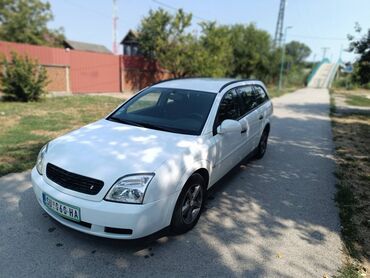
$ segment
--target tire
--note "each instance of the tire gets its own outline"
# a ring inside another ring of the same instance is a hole
[[[266,129],[265,128],[261,136],[260,141],[256,150],[256,154],[255,157],[257,159],[262,159],[265,154],[266,153],[268,140],[269,133],[270,132]]]
[[[197,223],[200,217],[201,213],[203,209],[206,198],[206,191],[205,180],[200,174],[196,173],[189,178],[181,192],[176,203],[172,218],[171,225],[171,229],[173,233],[177,234],[181,234],[186,232],[192,229]],[[193,194],[197,191],[196,195]]]

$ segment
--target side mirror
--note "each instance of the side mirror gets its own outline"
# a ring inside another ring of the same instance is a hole
[[[221,134],[237,132],[241,133],[242,127],[240,123],[238,121],[234,120],[227,119],[226,121],[225,119],[217,129],[217,133]]]

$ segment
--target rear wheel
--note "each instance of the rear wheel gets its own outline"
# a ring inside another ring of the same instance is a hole
[[[201,213],[204,206],[205,198],[205,182],[203,177],[199,174],[195,172],[189,179],[185,185],[178,199],[173,213],[171,225],[172,231],[178,234],[184,233],[190,230],[195,226],[199,219]]]
[[[257,148],[256,156],[254,156],[258,159],[261,159],[265,154],[267,147],[267,145],[269,133],[267,129],[265,129],[262,134],[259,144]]]

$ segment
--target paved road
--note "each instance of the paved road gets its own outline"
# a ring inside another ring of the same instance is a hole
[[[102,239],[76,232],[55,222],[43,212],[35,200],[29,179],[29,172],[9,175],[0,179],[0,277],[123,277],[141,276],[176,277],[206,276],[221,277],[321,277],[335,273],[341,261],[338,212],[333,201],[335,179],[333,175],[332,145],[329,118],[329,96],[327,90],[305,89],[274,100],[275,113],[268,152],[262,160],[242,163],[218,184],[215,190],[211,192],[206,211],[195,229],[185,235],[164,237],[155,240],[142,242],[128,242]]]

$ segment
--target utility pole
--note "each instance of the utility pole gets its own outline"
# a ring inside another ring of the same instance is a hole
[[[287,26],[285,29],[283,36],[284,39],[282,43],[283,43],[282,48],[282,53],[280,69],[279,82],[278,88],[278,92],[280,92],[283,85],[283,74],[285,59],[285,44],[287,36],[287,31],[293,27],[291,26]]]
[[[117,24],[118,20],[117,11],[118,11],[117,4],[116,0],[113,0],[112,20],[112,52],[116,55],[118,54],[117,37]]]
[[[280,3],[278,17],[277,21],[275,34],[274,39],[274,45],[275,47],[279,47],[282,45],[283,39],[283,35],[284,17],[286,4],[286,0],[280,0]]]
[[[331,48],[327,47],[323,47],[321,48],[323,51],[323,55],[322,59],[323,61],[326,57],[327,51]]]
[[[342,63],[342,59],[343,45],[341,44],[339,56],[338,62],[341,63]]]

